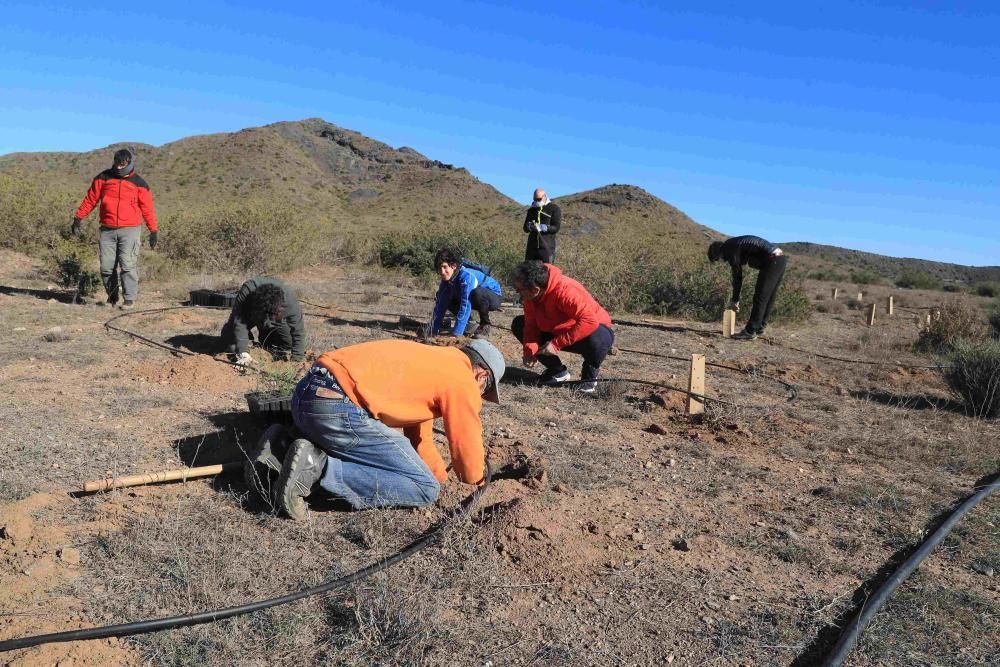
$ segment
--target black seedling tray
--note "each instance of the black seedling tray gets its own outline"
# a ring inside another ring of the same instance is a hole
[[[289,425],[293,423],[291,412],[291,395],[283,396],[263,396],[257,393],[249,393],[245,395],[250,413],[262,423],[267,424],[277,423]]]
[[[237,294],[236,290],[217,290],[199,289],[190,292],[190,302],[195,305],[222,307],[232,307],[235,303]]]

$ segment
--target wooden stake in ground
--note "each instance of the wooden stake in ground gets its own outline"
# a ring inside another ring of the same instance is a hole
[[[704,396],[705,390],[705,355],[701,354],[692,354],[691,358],[688,391]],[[696,423],[700,422],[704,414],[705,408],[704,400],[689,395],[688,400],[687,411],[690,421]]]
[[[727,338],[734,336],[736,327],[736,311],[729,309],[724,311],[722,327],[723,336]]]
[[[831,293],[832,297],[835,301],[838,297],[839,293],[839,288],[832,288]]]
[[[874,325],[877,306],[874,302],[868,307],[867,320],[867,326],[871,327]]]
[[[863,301],[863,292],[860,292],[860,290],[857,294],[857,300],[859,301]]]
[[[177,481],[217,475],[242,469],[242,462],[231,462],[223,464],[182,469],[99,480],[84,482],[83,491],[88,492],[104,491],[119,488],[150,484],[169,481]]]
[[[887,296],[886,307],[886,313],[890,316],[894,315],[894,301],[893,296]]]

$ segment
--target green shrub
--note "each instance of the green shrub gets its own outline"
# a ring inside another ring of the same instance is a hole
[[[76,198],[66,190],[46,185],[46,179],[33,178],[16,172],[0,173],[0,246],[38,256],[50,251],[59,240],[69,234],[73,213],[84,192],[79,193]]]
[[[807,278],[818,281],[835,282],[845,282],[849,277],[832,269],[819,269],[811,272],[807,275]]]
[[[377,243],[377,254],[379,263],[384,267],[406,269],[415,275],[434,274],[433,258],[439,249],[448,248],[465,258],[490,267],[491,273],[502,285],[508,283],[514,267],[521,261],[522,257],[519,252],[509,245],[482,236],[469,233],[451,234],[430,233],[418,236],[402,233],[393,233],[381,237]]]
[[[863,309],[864,305],[863,301],[856,298],[849,298],[846,302],[847,309],[855,311]]]
[[[949,293],[956,293],[962,291],[962,288],[958,284],[952,283],[945,283],[942,288],[943,291]]]
[[[895,282],[896,287],[911,289],[941,289],[942,285],[940,281],[927,273],[911,268],[907,268],[902,270]]]
[[[316,262],[323,256],[326,246],[323,226],[313,221],[306,221],[288,213],[289,207],[278,202],[248,202],[236,205],[224,205],[173,213],[161,223],[160,251],[169,258],[207,271],[245,274],[257,274],[281,272]]]
[[[988,320],[990,327],[990,333],[992,338],[1000,340],[1000,307],[995,307],[988,316]]]
[[[982,312],[978,309],[961,302],[953,302],[940,307],[940,317],[934,318],[929,325],[921,329],[917,343],[917,348],[925,351],[940,352],[946,352],[953,347],[960,341],[983,341],[987,336],[987,331]]]
[[[993,298],[1000,295],[1000,284],[993,282],[984,282],[976,285],[974,289],[974,293],[979,296]]]
[[[944,376],[949,386],[956,396],[962,400],[970,414],[978,418],[995,419],[1000,416],[1000,341],[958,341],[953,347],[948,357],[949,366],[944,369]]]
[[[867,285],[876,284],[882,282],[881,277],[874,272],[866,269],[850,269],[849,276],[850,281],[858,285]]]
[[[819,313],[842,314],[847,310],[847,306],[845,303],[840,301],[825,300],[816,304],[815,308]]]
[[[96,293],[102,286],[102,281],[99,273],[85,267],[96,264],[96,258],[92,249],[92,245],[71,241],[59,241],[50,257],[50,267],[55,277],[63,287],[75,288],[80,296],[90,296]]]

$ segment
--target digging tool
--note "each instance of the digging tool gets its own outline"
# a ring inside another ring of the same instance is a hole
[[[243,464],[239,462],[229,462],[222,464],[134,475],[84,482],[83,487],[83,492],[92,492],[105,491],[117,488],[137,486],[169,481],[185,480],[216,475],[241,470]]]

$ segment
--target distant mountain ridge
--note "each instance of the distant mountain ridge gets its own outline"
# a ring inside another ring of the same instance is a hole
[[[389,231],[413,232],[428,226],[462,227],[506,236],[520,244],[525,206],[461,168],[432,159],[407,146],[397,148],[318,118],[297,121],[287,121],[225,133],[191,136],[159,146],[137,143],[120,143],[88,152],[16,153],[0,156],[0,173],[15,171],[43,176],[46,187],[57,188],[81,198],[95,175],[108,167],[113,150],[126,146],[136,148],[138,171],[150,182],[160,220],[168,222],[171,215],[219,204],[262,201],[279,202],[293,217],[319,223],[332,236],[371,235]],[[660,257],[682,259],[703,256],[707,242],[726,236],[689,218],[684,212],[636,186],[612,184],[556,198],[563,211],[563,238],[596,237],[609,244],[619,239],[644,245]],[[800,267],[829,265],[840,270],[851,267],[871,270],[891,280],[907,267],[923,271],[943,280],[979,281],[1000,279],[1000,267],[970,267],[916,259],[900,259],[806,242],[781,244],[805,260]],[[538,184],[544,186],[544,175],[539,175]]]
[[[853,269],[868,270],[890,279],[896,279],[906,270],[918,271],[945,282],[963,282],[971,284],[977,282],[1000,281],[1000,266],[987,266],[977,267],[913,258],[899,258],[809,242],[789,242],[780,244],[789,254],[809,257],[823,262],[827,267],[842,271]]]

